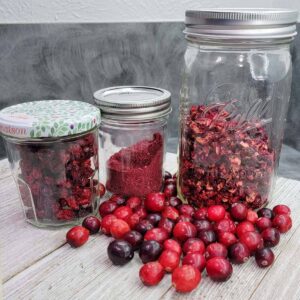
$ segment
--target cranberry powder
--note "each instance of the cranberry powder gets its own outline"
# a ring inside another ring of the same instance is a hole
[[[263,206],[267,201],[271,186],[274,169],[275,156],[274,152],[269,146],[269,138],[265,129],[259,122],[245,120],[241,121],[236,119],[234,115],[225,110],[223,105],[216,104],[209,106],[192,106],[186,120],[185,128],[182,134],[180,160],[180,187],[182,195],[189,203],[199,207],[220,204],[229,205],[236,202],[244,202],[248,207],[257,208]]]
[[[143,196],[154,191],[156,192],[160,190],[162,186],[163,162],[163,136],[159,133],[155,133],[152,140],[143,140],[129,147],[125,148],[114,154],[110,157],[107,163],[107,180],[106,187],[110,192],[127,196]]]

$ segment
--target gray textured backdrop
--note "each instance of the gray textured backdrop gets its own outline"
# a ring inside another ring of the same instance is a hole
[[[0,25],[0,108],[19,102],[42,99],[80,99],[93,102],[92,95],[94,90],[114,85],[149,85],[161,87],[170,90],[172,94],[173,112],[170,123],[170,132],[169,149],[174,151],[177,139],[178,105],[182,61],[185,48],[185,41],[182,33],[183,23],[128,23],[124,24],[45,24],[23,25]],[[300,134],[300,37],[297,37],[292,51],[294,64],[292,94],[285,137],[285,145],[281,161],[281,173],[286,176],[300,179],[300,175],[298,171],[300,167]],[[6,155],[1,140],[0,149],[0,157]]]

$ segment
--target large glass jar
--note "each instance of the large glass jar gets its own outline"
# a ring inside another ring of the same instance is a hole
[[[167,135],[167,125],[168,117],[171,111],[171,96],[168,91],[161,89],[148,87],[128,86],[123,86],[119,87],[113,87],[101,90],[94,93],[94,98],[101,111],[102,119],[100,128],[101,152],[102,153],[100,163],[103,173],[101,176],[101,181],[106,183],[106,188],[108,192],[125,196],[140,196],[142,197],[151,192],[157,192],[161,190],[163,181],[163,165]]]
[[[0,113],[0,130],[4,139],[9,161],[12,169],[13,175],[19,190],[20,197],[26,220],[34,225],[41,227],[67,225],[79,223],[82,218],[89,214],[93,214],[97,206],[99,177],[98,156],[98,128],[100,121],[100,111],[95,107],[84,102],[64,100],[46,100],[19,104],[3,109]]]
[[[263,206],[268,202],[272,189],[282,143],[285,119],[290,95],[292,69],[290,51],[290,43],[296,34],[297,11],[261,10],[215,10],[213,11],[187,11],[185,35],[187,42],[187,47],[184,57],[185,62],[181,92],[180,109],[180,149],[178,187],[181,198],[196,206],[206,206],[223,203],[226,207],[235,202],[243,202],[255,209]]]

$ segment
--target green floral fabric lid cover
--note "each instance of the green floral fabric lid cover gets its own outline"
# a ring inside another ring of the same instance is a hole
[[[100,123],[100,110],[94,106],[84,102],[68,100],[41,100],[14,105],[3,109],[0,113],[0,132],[5,135],[13,137],[24,138],[61,137],[85,132],[99,125]]]

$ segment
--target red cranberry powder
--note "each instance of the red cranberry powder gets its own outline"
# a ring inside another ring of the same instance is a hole
[[[185,128],[182,133],[180,160],[180,186],[182,195],[189,203],[199,207],[220,204],[227,206],[236,202],[244,202],[248,207],[257,208],[263,206],[267,201],[271,185],[275,162],[275,153],[269,146],[269,138],[264,127],[258,121],[237,121],[234,115],[225,110],[223,103],[209,106],[192,106],[186,120]]]
[[[109,191],[116,194],[121,194],[127,196],[143,196],[151,192],[155,192],[160,191],[162,185],[163,163],[163,136],[159,133],[155,133],[152,140],[143,140],[129,147],[125,148],[114,154],[110,157],[107,163],[107,179],[106,186]]]

